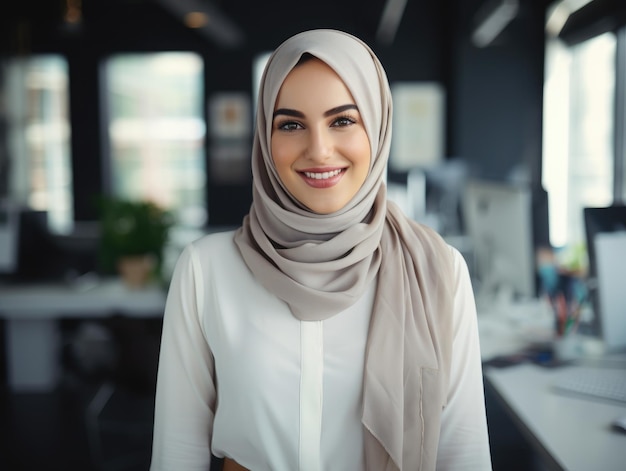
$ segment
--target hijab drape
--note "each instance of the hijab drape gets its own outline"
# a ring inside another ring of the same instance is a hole
[[[449,358],[449,347],[438,333],[444,324],[435,317],[451,313],[448,288],[451,275],[448,250],[443,241],[431,231],[406,219],[397,206],[387,201],[384,177],[391,144],[392,99],[385,71],[372,50],[362,41],[346,33],[332,30],[312,30],[293,36],[276,49],[269,60],[261,80],[252,157],[253,201],[250,211],[234,238],[246,264],[262,285],[286,303],[295,317],[303,321],[324,320],[346,309],[362,296],[370,282],[377,278],[376,293],[368,338],[363,390],[363,417],[367,468],[371,470],[392,469],[416,470],[426,461],[435,463],[428,455],[433,448],[423,425],[433,420],[437,423],[442,404],[422,407],[423,388],[431,383],[423,377],[437,371]],[[291,196],[280,180],[272,160],[270,144],[274,106],[283,81],[305,52],[327,63],[343,80],[355,100],[366,130],[372,152],[368,177],[358,192],[342,210],[326,215],[313,213]],[[445,374],[433,383],[445,389]]]

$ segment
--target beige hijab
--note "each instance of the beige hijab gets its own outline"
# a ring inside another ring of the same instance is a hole
[[[434,468],[439,431],[439,415],[444,404],[449,362],[449,320],[451,313],[451,265],[448,247],[437,235],[407,219],[396,206],[387,201],[383,180],[390,149],[392,101],[385,71],[372,50],[362,41],[346,33],[332,30],[314,30],[298,34],[284,42],[271,56],[261,80],[252,159],[253,183],[253,203],[235,239],[244,260],[259,282],[289,306],[294,316],[303,321],[324,320],[344,310],[361,297],[369,283],[377,277],[377,289],[368,338],[364,379],[362,423],[364,428],[367,470],[413,470]],[[370,172],[362,188],[342,210],[325,216],[311,212],[291,196],[279,179],[270,151],[272,116],[277,95],[284,79],[305,52],[326,62],[344,81],[358,106],[372,149]],[[422,405],[426,398],[434,398],[438,403]]]

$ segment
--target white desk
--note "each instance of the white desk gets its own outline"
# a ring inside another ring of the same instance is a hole
[[[572,374],[580,366],[571,366],[549,369],[527,364],[502,369],[486,368],[485,375],[488,385],[492,386],[521,431],[544,458],[551,469],[574,471],[587,471],[591,470],[616,471],[625,469],[626,457],[626,434],[611,430],[610,424],[616,418],[626,416],[626,405],[598,400],[592,400],[561,394],[552,390],[552,386],[556,380]],[[626,369],[615,370],[615,374],[626,374]]]
[[[153,286],[138,290],[130,290],[117,279],[110,279],[87,285],[72,286],[64,284],[0,285],[0,318],[6,319],[6,348],[8,383],[13,392],[43,392],[52,390],[57,384],[59,373],[59,355],[60,339],[58,325],[58,318],[102,318],[117,313],[135,317],[154,317],[163,315],[166,294],[163,289]]]

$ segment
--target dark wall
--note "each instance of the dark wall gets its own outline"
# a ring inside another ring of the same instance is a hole
[[[488,178],[506,178],[519,166],[523,166],[535,182],[540,181],[543,84],[544,42],[544,8],[533,1],[522,1],[518,16],[490,46],[483,48],[474,47],[470,39],[473,14],[482,3],[477,0],[468,0],[459,11],[453,49],[452,92],[454,100],[450,130],[453,134],[450,151],[452,155],[468,159],[475,174]]]
[[[454,37],[451,53],[453,57],[450,78],[451,114],[449,124],[449,155],[462,158],[469,164],[470,175],[480,178],[503,180],[520,180],[528,182],[532,190],[534,246],[549,246],[548,195],[541,185],[544,59],[545,35],[544,31],[546,8],[550,1],[534,0],[521,0],[517,16],[488,47],[478,48],[470,41],[476,13],[485,2],[481,0],[465,0],[460,2],[455,20]]]
[[[100,64],[102,59],[116,52],[191,50],[198,52],[205,60],[207,97],[215,91],[252,91],[252,59],[259,53],[272,49],[289,36],[301,30],[318,27],[341,28],[364,39],[380,57],[391,81],[423,80],[442,82],[447,91],[447,121],[446,156],[465,158],[474,172],[496,178],[506,178],[520,163],[526,166],[536,182],[540,166],[543,71],[543,0],[522,0],[522,13],[505,31],[497,43],[485,49],[476,48],[469,42],[473,16],[484,0],[409,1],[393,44],[383,45],[376,42],[377,19],[385,2],[333,2],[334,8],[321,8],[316,3],[295,14],[278,2],[217,2],[232,18],[241,12],[242,4],[249,5],[242,25],[247,38],[243,47],[232,50],[224,49],[193,31],[189,30],[156,3],[145,0],[116,0],[84,2],[84,29],[72,32],[60,28],[63,2],[53,2],[38,0],[24,0],[0,21],[0,52],[6,55],[35,52],[59,52],[66,55],[69,61],[75,206],[77,220],[94,219],[93,195],[107,190],[105,181],[106,143],[102,138],[102,103],[100,97]],[[226,185],[207,177],[210,224],[238,224],[251,202],[250,184]],[[211,144],[207,139],[207,160]]]

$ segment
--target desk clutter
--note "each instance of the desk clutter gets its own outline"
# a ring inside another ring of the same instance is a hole
[[[597,336],[587,335],[586,312],[581,310],[577,324],[568,328],[568,335],[559,335],[559,325],[549,298],[542,297],[526,300],[511,301],[493,300],[489,303],[482,301],[478,303],[478,320],[482,359],[485,365],[502,367],[525,363],[533,363],[547,367],[558,366],[581,356],[596,356],[604,352],[602,341]]]
[[[593,314],[584,285],[579,285],[577,279],[552,272],[555,276],[551,291],[544,291],[542,296],[527,300],[512,300],[508,298],[477,299],[479,332],[486,390],[502,408],[521,440],[528,444],[531,453],[535,454],[541,467],[531,469],[566,469],[570,471],[586,471],[590,469],[601,469],[605,471],[622,471],[626,460],[626,448],[624,444],[624,429],[619,425],[626,415],[626,351],[615,351],[602,334],[590,327],[590,318]],[[491,421],[490,432],[497,436],[506,435],[505,419]],[[506,441],[503,447],[514,446]]]

